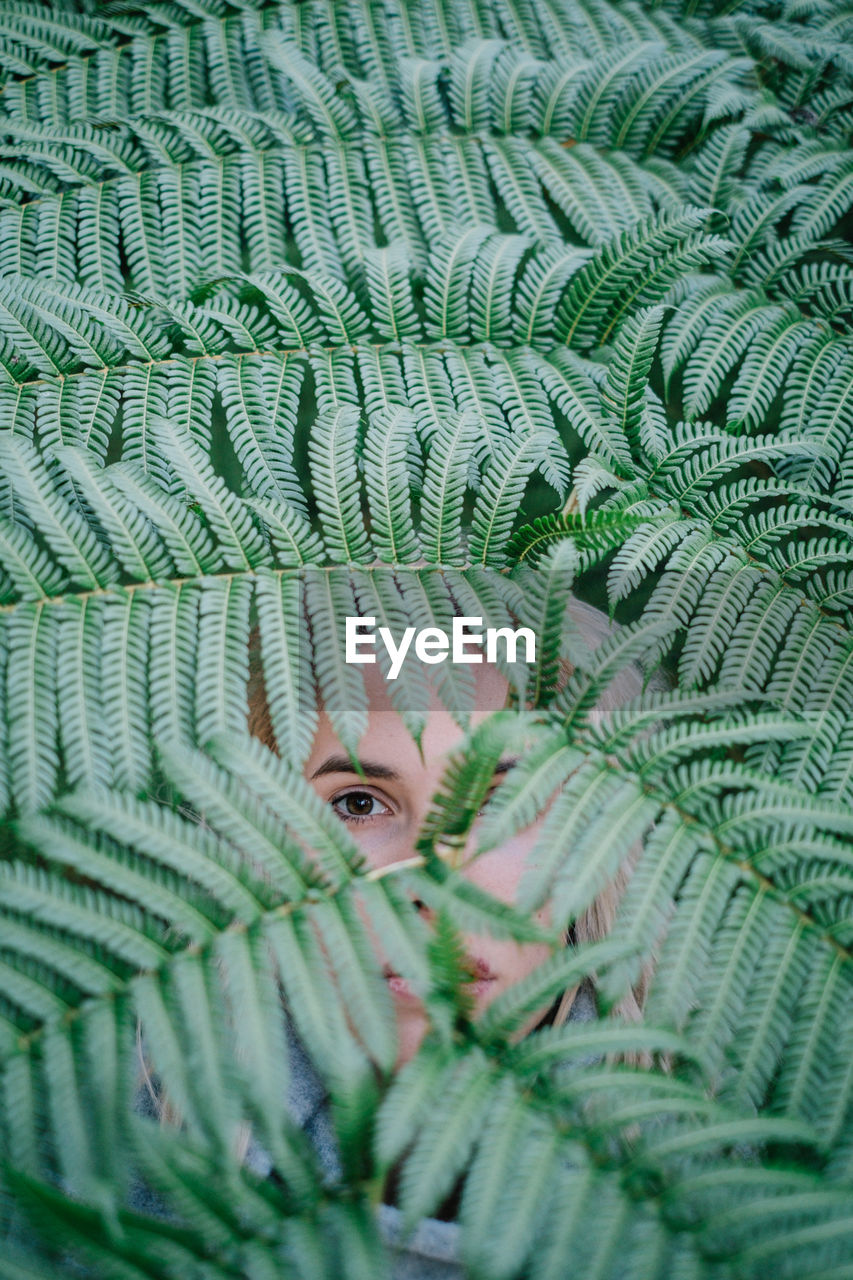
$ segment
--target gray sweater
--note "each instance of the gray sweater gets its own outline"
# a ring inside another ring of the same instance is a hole
[[[459,1229],[458,1223],[426,1218],[403,1240],[401,1211],[384,1203],[378,1210],[379,1230],[389,1255],[392,1280],[464,1280],[465,1273],[459,1261]],[[310,1139],[326,1179],[332,1184],[342,1176],[337,1142],[331,1121],[326,1090],[298,1039],[291,1035],[288,1108],[295,1122]],[[569,1021],[590,1021],[597,1015],[592,989],[585,985],[579,991],[569,1014]],[[252,1138],[245,1157],[245,1164],[260,1177],[268,1177],[272,1171],[272,1159],[261,1145]],[[164,1207],[148,1188],[137,1187],[132,1197],[133,1208],[161,1215]],[[141,1094],[137,1104],[138,1110],[149,1113],[153,1110],[149,1094]]]

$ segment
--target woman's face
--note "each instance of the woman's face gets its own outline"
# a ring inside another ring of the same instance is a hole
[[[348,827],[371,868],[385,867],[414,855],[416,837],[438,787],[449,754],[464,736],[448,712],[437,701],[430,712],[422,738],[423,756],[390,701],[387,689],[376,667],[367,668],[366,683],[370,709],[368,728],[358,747],[364,778],[358,776],[324,712],[321,716],[304,773],[316,791]],[[464,944],[476,977],[471,987],[476,1014],[514,983],[527,975],[551,953],[547,944],[525,944],[479,935],[464,935]],[[463,875],[508,905],[514,902],[528,852],[535,841],[537,824],[463,866]],[[400,1047],[398,1066],[409,1060],[416,1050],[427,1026],[424,1008],[402,979],[389,972],[386,978],[396,1007]],[[476,710],[471,717],[474,724],[505,704],[507,684],[495,667],[476,668]],[[500,761],[493,781],[496,787],[514,762],[509,758]],[[529,1029],[542,1013],[530,1018]]]

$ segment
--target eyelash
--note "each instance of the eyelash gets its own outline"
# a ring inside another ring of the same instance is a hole
[[[491,787],[484,798],[482,806],[477,810],[477,817],[483,816],[489,803],[491,802],[498,788],[497,785]]]
[[[346,823],[361,823],[386,815],[378,813],[362,815],[356,815],[343,812],[335,806],[344,801],[350,796],[365,796],[383,806],[390,813],[390,808],[370,792],[360,789],[351,789],[340,793],[332,798],[329,802],[337,816]],[[498,787],[492,787],[484,799],[483,805],[477,812],[477,818],[481,817],[485,812],[488,803],[492,798]]]
[[[344,812],[336,806],[351,796],[358,796],[367,797],[383,807],[390,816],[390,807],[370,792],[359,788],[353,788],[337,794],[329,802],[337,816],[346,823],[358,823],[367,822],[386,815],[382,813],[374,813],[362,815],[356,815]]]

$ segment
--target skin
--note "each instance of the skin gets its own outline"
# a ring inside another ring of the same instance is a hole
[[[355,772],[325,713],[321,713],[305,775],[319,795],[348,826],[371,868],[383,868],[413,856],[415,839],[438,786],[450,752],[459,745],[464,734],[439,702],[434,701],[422,738],[423,756],[391,703],[377,667],[365,667],[365,681],[370,705],[368,728],[359,745],[359,757],[367,779]],[[547,944],[524,943],[481,935],[464,935],[464,945],[479,978],[472,986],[476,1016],[505,990],[532,972],[551,952]],[[465,864],[462,873],[472,882],[507,904],[514,903],[527,856],[538,834],[538,822],[495,849]],[[398,1066],[413,1057],[428,1026],[423,1006],[400,979],[388,978],[396,1010],[399,1045]],[[477,686],[473,725],[506,703],[507,684],[496,669],[485,665],[474,669]],[[499,785],[513,760],[501,760],[493,784]],[[544,1009],[532,1017],[526,1031],[540,1019]],[[420,906],[421,913],[428,918],[428,908]]]

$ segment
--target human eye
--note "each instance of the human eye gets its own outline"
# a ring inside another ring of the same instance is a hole
[[[345,822],[358,822],[391,814],[391,809],[375,795],[363,789],[352,789],[339,793],[330,799],[330,803],[335,813]]]
[[[499,788],[507,775],[517,762],[515,759],[508,759],[500,763],[496,769],[492,784],[484,797],[482,806],[478,809],[476,818],[483,816]]]
[[[483,804],[477,811],[477,818],[482,817],[486,812],[500,784],[496,783],[491,786],[483,800]]]

